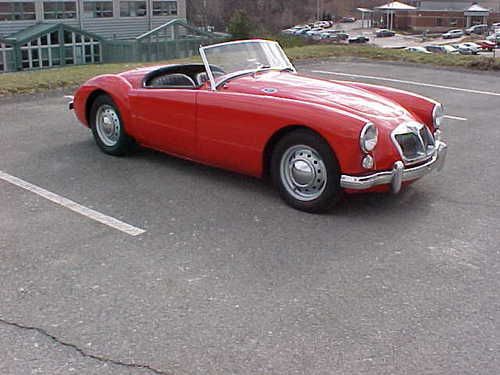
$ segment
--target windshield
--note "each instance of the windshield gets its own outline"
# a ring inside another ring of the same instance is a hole
[[[249,40],[245,41],[229,42],[200,48],[200,51],[206,68],[214,80],[213,87],[230,78],[243,74],[272,69],[281,70],[295,70],[278,43],[272,41],[258,40]]]

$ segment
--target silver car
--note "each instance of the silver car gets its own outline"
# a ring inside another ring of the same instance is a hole
[[[463,30],[457,29],[453,30],[451,30],[446,33],[443,34],[442,37],[444,39],[460,38],[460,37],[464,36],[464,34]]]

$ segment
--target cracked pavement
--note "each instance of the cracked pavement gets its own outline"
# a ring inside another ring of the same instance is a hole
[[[168,375],[169,373],[155,369],[147,365],[132,363],[127,363],[89,353],[85,350],[73,344],[62,341],[41,328],[26,326],[0,319],[0,324],[5,326],[0,330],[7,334],[0,336],[0,344],[2,348],[6,348],[6,356],[12,358],[13,362],[7,361],[0,365],[0,370],[3,374],[12,373],[46,373],[59,374],[68,373],[113,374],[117,371],[124,374],[141,374],[148,373],[160,375]],[[36,369],[25,364],[29,359],[18,356],[16,349],[21,345],[29,347],[32,355],[31,360],[37,362]]]
[[[448,114],[469,119],[465,121],[448,120],[442,129],[450,150],[444,171],[425,178],[400,195],[361,195],[345,199],[331,215],[310,215],[287,208],[268,185],[252,178],[194,164],[144,149],[127,158],[112,158],[97,151],[90,134],[69,113],[61,93],[0,99],[0,170],[148,231],[134,238],[86,218],[0,180],[0,374],[218,374],[498,374],[500,369],[500,332],[499,201],[500,170],[495,156],[500,142],[499,111],[500,97],[403,84],[359,79],[412,91],[443,101]],[[500,93],[500,76],[496,73],[475,73],[384,63],[324,61],[297,64],[301,71],[326,70],[453,86]]]

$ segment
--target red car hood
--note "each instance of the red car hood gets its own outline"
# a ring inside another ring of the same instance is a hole
[[[252,94],[272,96],[309,102],[339,109],[364,118],[378,124],[393,128],[406,120],[414,120],[413,116],[399,104],[391,100],[363,89],[353,87],[346,83],[327,81],[288,72],[266,72],[230,80],[227,84],[226,90]]]

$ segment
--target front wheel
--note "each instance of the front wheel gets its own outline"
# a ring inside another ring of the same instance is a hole
[[[101,150],[108,154],[118,156],[125,155],[130,151],[134,141],[126,134],[120,113],[116,105],[110,96],[106,95],[101,95],[96,98],[92,104],[90,112],[90,126],[96,142]]]
[[[340,169],[335,156],[328,144],[322,137],[310,131],[301,129],[292,132],[284,136],[276,145],[273,152],[271,162],[271,176],[282,197],[290,206],[303,211],[314,213],[326,212],[332,209],[342,195],[340,184]]]

